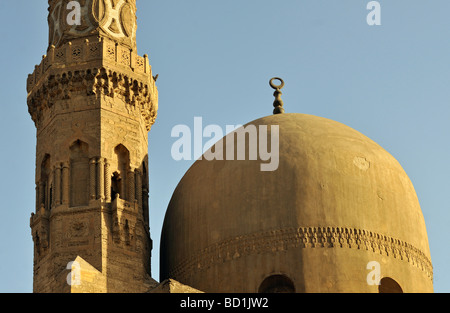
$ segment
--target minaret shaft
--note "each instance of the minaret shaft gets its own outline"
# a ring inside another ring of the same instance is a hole
[[[148,189],[148,178],[141,175],[148,166],[148,133],[156,119],[158,104],[158,93],[147,55],[139,56],[136,52],[136,0],[79,0],[81,25],[69,25],[68,17],[76,13],[76,6],[70,7],[68,0],[49,0],[49,48],[42,61],[28,77],[27,84],[29,112],[37,128],[36,169],[36,208],[30,221],[34,244],[34,292],[145,292],[154,282],[151,278],[150,260],[152,244],[150,237],[147,202],[140,198]],[[81,284],[69,283],[70,272],[81,271]]]

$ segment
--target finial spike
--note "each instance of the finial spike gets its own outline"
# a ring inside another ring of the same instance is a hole
[[[270,86],[275,90],[274,94],[275,100],[273,104],[274,108],[273,114],[281,114],[285,112],[284,108],[283,107],[284,104],[282,99],[281,98],[282,93],[281,90],[284,86],[285,84],[282,78],[275,77],[270,80]],[[275,85],[274,82],[276,80],[280,81],[280,85]]]

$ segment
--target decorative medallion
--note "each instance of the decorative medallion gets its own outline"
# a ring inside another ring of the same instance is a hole
[[[137,25],[136,21],[135,0],[81,0],[77,1],[63,0],[50,1],[48,21],[49,25],[49,44],[57,47],[70,40],[96,34],[96,33],[105,35],[114,40],[134,46]]]

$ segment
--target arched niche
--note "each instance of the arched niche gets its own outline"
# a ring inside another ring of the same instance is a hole
[[[144,221],[149,224],[149,178],[148,167],[146,161],[143,161],[142,164],[142,203],[143,213],[144,217]]]
[[[124,145],[120,144],[115,147],[111,162],[111,172],[112,174],[110,178],[111,180],[111,196],[113,200],[118,194],[121,199],[127,200],[130,195],[128,195],[128,177],[127,177],[130,167],[130,154],[128,149]]]
[[[76,140],[70,147],[70,206],[73,207],[81,206],[85,206],[89,204],[89,183],[90,179],[89,162],[89,145],[81,140]]]
[[[43,158],[40,169],[40,181],[39,196],[40,206],[44,206],[47,210],[51,209],[52,191],[51,158],[49,154],[46,154]]]

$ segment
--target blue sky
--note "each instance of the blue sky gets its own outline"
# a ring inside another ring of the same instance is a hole
[[[158,73],[159,116],[149,136],[151,233],[154,243],[152,265],[154,278],[159,278],[159,239],[164,214],[173,191],[192,161],[175,162],[171,156],[171,146],[177,140],[171,137],[171,129],[178,124],[193,125],[194,117],[201,116],[204,124],[230,125],[241,124],[271,114],[273,98],[268,82],[271,77],[281,76],[287,84],[282,93],[286,111],[318,115],[344,123],[370,137],[393,155],[402,165],[415,186],[426,222],[434,271],[435,292],[450,292],[450,256],[448,239],[450,235],[450,213],[448,197],[450,190],[450,144],[450,39],[450,1],[380,0],[382,26],[368,26],[366,22],[368,0],[283,0],[279,1],[257,0],[166,0],[162,1],[138,0],[138,51],[140,55],[148,53],[154,73]],[[32,246],[29,219],[34,207],[35,128],[27,111],[25,81],[45,52],[48,44],[47,17],[47,0],[0,0],[0,37],[2,41],[0,52],[0,107],[1,170],[0,189],[1,202],[0,237],[0,292],[32,292]]]

